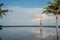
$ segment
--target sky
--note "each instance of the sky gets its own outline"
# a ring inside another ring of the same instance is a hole
[[[6,9],[12,10],[12,12],[9,12],[5,14],[7,15],[2,17],[4,18],[0,19],[0,24],[5,26],[10,25],[40,25],[39,22],[40,24],[40,19],[42,16],[42,21],[43,25],[51,25],[49,26],[53,25],[57,25],[56,24],[55,20],[56,22],[55,17],[55,15],[51,14],[48,15],[44,14],[40,14],[45,10],[43,8],[49,5],[46,3],[50,1],[52,2],[52,0],[0,0],[0,3],[4,3],[4,6],[1,8]],[[59,26],[60,20],[59,22],[60,18],[59,17],[58,22],[59,20],[58,24]]]

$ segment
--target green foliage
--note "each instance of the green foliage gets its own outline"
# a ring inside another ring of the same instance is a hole
[[[3,11],[2,6],[5,4],[1,3],[0,4],[0,17],[1,19],[3,15],[7,15],[6,14],[9,10],[8,9],[4,10]]]
[[[0,3],[0,8],[5,4],[1,3]]]
[[[44,9],[47,9],[43,11],[43,13],[47,12],[48,14],[51,13],[56,14],[60,14],[60,0],[55,0],[52,2],[48,2],[49,5]]]

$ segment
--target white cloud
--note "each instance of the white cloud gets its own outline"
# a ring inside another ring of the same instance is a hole
[[[2,25],[35,25],[31,22],[32,20],[35,16],[35,15],[40,14],[41,14],[43,8],[24,8],[17,6],[11,6],[13,7],[9,7],[7,8],[13,11],[6,14],[8,15],[5,17],[3,17],[2,21],[1,19]]]
[[[39,14],[34,17],[37,17],[33,19],[32,22],[35,23],[40,23],[40,18],[42,15],[42,21],[43,25],[56,25],[56,16],[54,15],[50,15],[50,16],[47,14],[40,14],[39,16]],[[58,22],[58,26],[60,23],[59,19],[60,21],[60,16],[57,17],[59,17]],[[40,17],[40,15],[41,15],[41,16]]]
[[[17,6],[11,6],[13,7],[9,7],[7,8],[13,11],[6,14],[8,15],[2,18],[4,19],[1,20],[1,24],[4,25],[39,25],[39,22],[42,11],[43,13],[43,8],[24,8]],[[44,24],[47,25],[51,23],[53,24],[54,23],[55,23],[55,16],[54,15],[50,16],[46,15],[42,15],[44,16],[43,19]],[[48,19],[49,19],[49,20],[48,21]],[[59,21],[59,23],[60,23],[60,22]],[[55,24],[54,24],[54,25],[55,25]]]
[[[51,19],[51,17],[46,14],[39,14],[41,15],[36,15],[34,19],[32,20],[33,22],[36,21],[34,22],[38,21],[39,22],[41,20],[45,21]]]
[[[40,20],[40,18],[35,18],[31,21],[34,23],[41,21]]]

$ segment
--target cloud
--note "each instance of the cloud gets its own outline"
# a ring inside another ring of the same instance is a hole
[[[39,22],[41,20],[45,21],[53,18],[51,17],[46,14],[41,14],[39,15],[35,15],[35,18],[31,21],[36,21],[34,22],[38,21]]]
[[[32,23],[32,19],[36,16],[34,15],[41,14],[43,8],[24,8],[17,6],[12,6],[7,8],[13,11],[12,12],[8,12],[6,16],[2,18],[4,19],[1,20],[2,24],[3,25],[36,25]]]
[[[51,15],[45,14],[41,14],[39,15],[39,14],[34,16],[37,17],[33,19],[32,22],[35,23],[40,23],[40,20],[42,20],[43,25],[56,25],[56,15],[49,14]],[[60,21],[60,16],[58,16],[58,24],[59,26],[60,22],[59,19]],[[40,17],[40,15],[41,15],[41,16]]]
[[[13,11],[12,12],[8,12],[6,16],[2,18],[4,19],[1,20],[1,24],[4,25],[39,25],[40,17],[42,14],[40,13],[42,13],[44,9],[42,8],[25,8],[17,6],[11,6],[7,8]],[[45,14],[42,16],[44,16],[43,19],[43,24],[46,25],[55,25],[55,20],[56,22],[55,17],[54,15],[50,16],[49,16]],[[60,20],[60,18],[58,19]],[[60,23],[60,21],[58,22]]]

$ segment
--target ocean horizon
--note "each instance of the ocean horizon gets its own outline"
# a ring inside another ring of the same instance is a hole
[[[21,25],[19,26],[1,26],[4,27],[41,27],[38,25]],[[56,28],[56,26],[41,26],[43,27],[47,27]],[[60,26],[57,27],[60,28]]]

